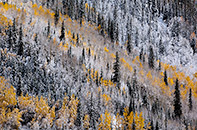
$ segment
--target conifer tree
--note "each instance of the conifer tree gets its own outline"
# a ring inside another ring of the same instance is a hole
[[[168,86],[168,83],[167,78],[168,80],[166,69],[164,72],[164,81],[167,86]]]
[[[153,69],[154,69],[154,63],[155,57],[154,59],[154,54],[152,46],[149,47],[149,52],[148,63],[150,68]]]
[[[19,37],[18,46],[19,44],[18,51],[18,55],[23,55],[23,43],[22,39],[23,35],[22,30],[22,26],[21,24],[19,33]]]
[[[162,42],[162,39],[160,39],[159,44],[159,54],[162,55],[164,54],[164,46]]]
[[[140,55],[139,57],[142,62],[143,54],[143,48],[141,48]]]
[[[189,109],[191,112],[193,107],[192,102],[192,89],[190,87],[189,92]]]
[[[179,87],[179,83],[177,82],[179,82],[177,78],[176,81],[175,87],[174,98],[174,113],[176,118],[180,118],[182,114],[182,109],[181,106],[182,108],[181,104],[181,100]]]
[[[79,127],[81,126],[81,102],[79,98],[79,102],[77,108],[77,119],[75,121],[75,125]]]
[[[55,27],[58,23],[59,19],[59,10],[57,5],[56,8],[54,17],[55,19],[54,18],[55,22]]]
[[[159,130],[159,125],[157,120],[156,123],[155,130]]]
[[[131,52],[131,37],[129,33],[128,34],[128,38],[127,47],[127,51],[129,55]]]
[[[61,41],[65,38],[65,33],[64,22],[63,20],[61,30],[61,34],[59,38],[60,38],[60,42]]]
[[[47,37],[51,36],[50,35],[50,21],[48,21],[47,32]]]
[[[12,28],[9,24],[7,35],[8,35],[8,39],[9,49],[13,48],[12,47],[12,43],[13,45],[12,40]]]
[[[79,46],[79,36],[77,32],[76,43],[76,45]]]
[[[115,83],[117,83],[117,86],[119,89],[120,85],[120,68],[119,57],[118,52],[116,52],[116,56],[115,61],[113,68],[114,69],[112,81]]]
[[[83,47],[82,54],[82,63],[86,62],[85,61],[85,49]]]

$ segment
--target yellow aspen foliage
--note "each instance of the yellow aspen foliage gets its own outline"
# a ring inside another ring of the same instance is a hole
[[[144,120],[142,116],[142,111],[138,117],[138,115],[137,111],[134,118],[135,122],[135,126],[136,130],[144,130],[143,126],[144,128]]]
[[[108,52],[110,51],[106,48],[108,47],[104,47],[104,51],[107,52]]]
[[[97,28],[98,32],[99,31],[101,30],[101,26],[100,24]]]
[[[85,8],[88,9],[88,3],[85,3]]]
[[[18,104],[21,110],[22,109],[33,107],[31,106],[34,104],[32,98],[30,96],[29,97],[27,93],[26,96],[23,96],[23,93],[22,95],[18,97]]]
[[[14,87],[7,83],[7,81],[4,77],[0,77],[0,109],[1,107],[0,112],[0,125],[4,126],[5,123],[9,123],[13,125],[16,125],[18,129],[20,127],[20,123],[22,114],[22,112],[18,111],[20,110],[16,108],[12,110],[7,107],[8,105],[11,106],[15,106],[17,104],[16,95]]]
[[[144,74],[143,70],[140,70],[139,73],[141,76],[144,76]]]
[[[119,114],[118,112],[115,118],[116,123],[115,124],[115,129],[120,129],[120,128],[123,124],[122,125],[123,119]]]
[[[112,52],[110,56],[113,58],[117,57],[115,56]]]
[[[130,66],[128,68],[131,73],[133,70],[132,66],[128,65]]]
[[[181,91],[181,96],[184,101],[186,99],[187,89],[185,89]]]
[[[89,115],[86,114],[84,117],[83,124],[84,129],[87,129],[88,130],[90,125],[89,120],[90,122],[90,118]]]
[[[197,71],[193,76],[197,79]]]
[[[168,80],[171,86],[175,83],[174,82],[173,79],[169,77]]]
[[[105,113],[104,118],[102,114],[100,117],[99,120],[100,121],[99,128],[97,129],[102,130],[111,130],[112,117],[108,111],[106,109]]]
[[[48,105],[47,101],[41,96],[40,100],[39,101],[37,96],[35,99],[35,103],[36,109],[35,110],[37,113],[43,115],[41,116],[46,116],[49,112],[50,107]]]
[[[124,128],[124,125],[127,125],[129,127],[127,128],[128,130],[132,129],[133,120],[134,116],[133,112],[130,112],[130,114],[127,106],[125,109],[124,107],[124,114],[123,112],[124,119],[124,123],[122,124],[124,124],[122,128]]]
[[[106,95],[108,94],[103,94],[102,96],[104,100],[105,104],[106,106],[111,99],[110,96]]]
[[[120,58],[120,60],[122,63],[126,63],[126,62],[124,58]]]
[[[140,63],[140,68],[143,68],[143,66],[141,62]]]
[[[98,130],[102,130],[105,129],[104,126],[104,120],[105,120],[103,115],[101,113],[99,120],[100,122],[98,126]]]
[[[147,75],[146,75],[149,80],[153,79],[152,78],[151,71],[149,71]]]

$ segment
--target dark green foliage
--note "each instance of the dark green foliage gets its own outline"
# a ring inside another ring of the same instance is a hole
[[[79,36],[77,32],[76,44],[78,47],[79,45]]]
[[[149,52],[148,63],[150,68],[153,69],[154,69],[154,60],[155,62],[154,54],[152,46],[149,47]]]
[[[77,108],[77,119],[75,121],[75,125],[79,127],[81,126],[81,101],[79,97],[79,102]]]
[[[176,81],[175,87],[174,98],[174,114],[176,118],[180,118],[182,114],[181,98],[180,96],[179,83],[177,82],[179,82],[177,78]]]
[[[142,62],[143,56],[143,48],[141,48],[140,55],[139,57]]]
[[[154,127],[153,120],[151,120],[150,126],[151,128],[147,130],[154,130]]]
[[[50,35],[50,21],[48,21],[47,32],[47,37],[51,36]]]
[[[114,72],[113,71],[113,76],[112,81],[117,84],[118,89],[120,86],[120,68],[119,57],[118,52],[116,52],[116,56],[115,61],[113,68]]]
[[[65,38],[65,33],[64,22],[63,20],[61,30],[61,34],[59,38],[60,38],[60,42],[61,41]]]
[[[159,46],[159,54],[162,55],[164,54],[164,46],[162,42],[162,39],[160,39]]]
[[[168,80],[166,69],[164,72],[164,81],[167,86],[168,86],[168,83],[167,78]]]
[[[155,130],[159,130],[159,125],[157,120],[156,123]]]
[[[127,51],[129,55],[131,52],[132,47],[131,46],[131,37],[129,33],[128,35],[128,39],[127,46]]]
[[[192,102],[192,89],[190,87],[189,92],[189,109],[191,112],[193,107]]]
[[[59,19],[59,10],[57,5],[55,12],[54,18],[56,19],[54,19],[55,23],[55,27],[58,23]]]
[[[24,48],[23,47],[23,43],[22,39],[23,35],[22,28],[22,24],[20,27],[19,35],[18,48],[18,55],[23,55]]]

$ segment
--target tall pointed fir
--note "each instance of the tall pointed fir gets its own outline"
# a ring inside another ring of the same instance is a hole
[[[59,11],[58,6],[56,6],[55,15],[54,15],[55,27],[58,23],[59,19]]]
[[[116,52],[116,56],[115,61],[113,68],[114,69],[112,81],[115,83],[116,83],[116,85],[119,89],[120,87],[120,68],[119,57],[118,52]]]
[[[166,69],[164,72],[164,81],[167,86],[168,86],[168,83],[167,78],[168,80]]]
[[[148,63],[150,68],[153,69],[154,69],[154,63],[155,57],[154,59],[154,54],[152,46],[149,47],[149,52]]]
[[[193,107],[192,102],[192,89],[190,87],[189,94],[189,109],[191,112]]]
[[[129,33],[128,32],[128,36],[127,47],[127,51],[129,55],[131,52],[132,47],[131,46],[131,37]]]
[[[23,43],[22,39],[23,35],[22,28],[22,23],[20,26],[19,36],[18,45],[18,55],[23,55],[23,51],[24,47],[23,49]]]
[[[61,34],[59,38],[60,38],[60,41],[64,40],[65,36],[65,30],[64,26],[64,22],[63,20],[61,30]]]
[[[182,114],[181,98],[180,96],[179,83],[177,82],[179,82],[177,78],[176,81],[174,96],[174,114],[176,118],[180,118]]]

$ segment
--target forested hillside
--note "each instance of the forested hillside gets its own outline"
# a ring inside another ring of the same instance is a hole
[[[197,20],[196,0],[124,0],[7,0],[5,1],[0,1],[0,129],[11,130],[15,129],[24,130],[33,129],[37,130],[42,129],[46,130],[79,129],[95,129],[104,130],[119,129],[138,130],[181,129],[192,130],[197,129],[197,40],[196,32]]]

